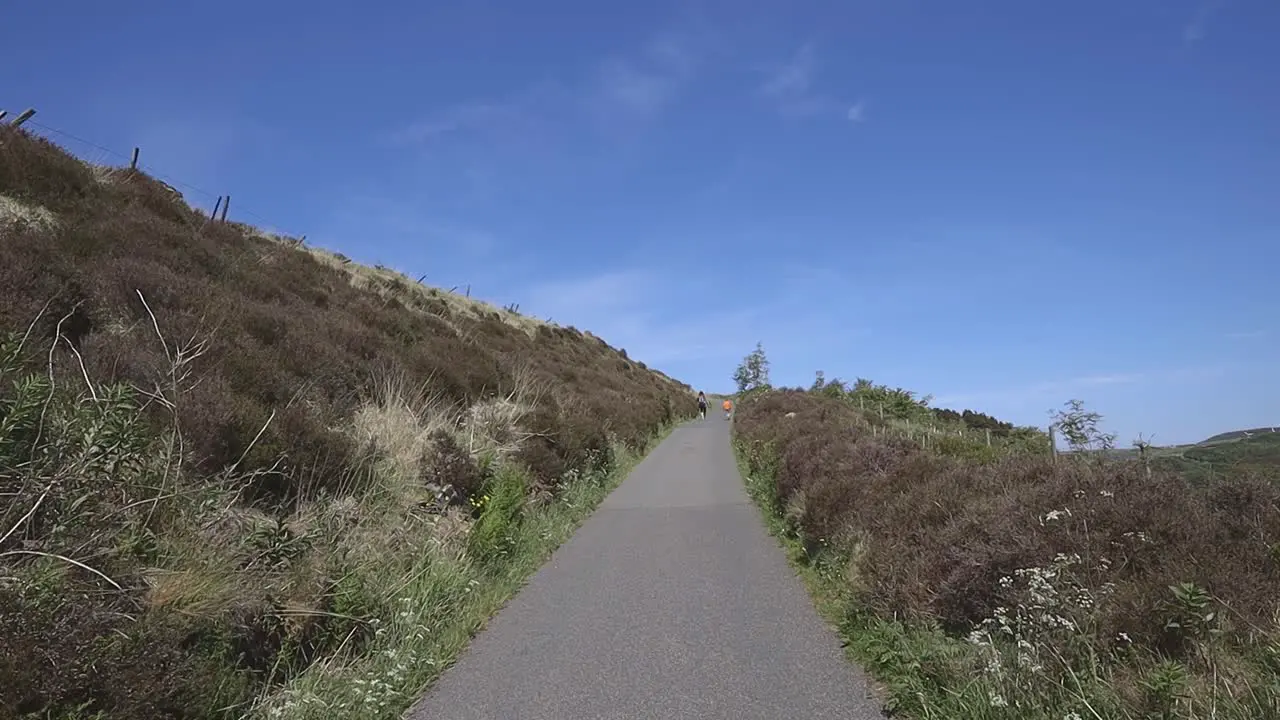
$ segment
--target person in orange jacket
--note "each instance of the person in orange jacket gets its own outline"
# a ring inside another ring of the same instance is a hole
[[[733,405],[731,400],[726,398],[723,402],[722,405],[725,412],[725,416],[726,420],[730,420]]]

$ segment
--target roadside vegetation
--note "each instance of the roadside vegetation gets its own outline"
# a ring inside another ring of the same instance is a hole
[[[175,718],[398,718],[485,621],[548,556],[663,431],[697,411],[690,388],[646,367],[597,337],[422,285],[386,268],[363,268],[338,255],[235,223],[211,222],[168,187],[140,172],[88,165],[38,137],[0,126],[0,641],[0,716],[52,720]]]
[[[824,614],[839,627],[851,655],[882,683],[886,708],[895,716],[918,718],[1080,720],[1206,718],[1237,720],[1280,717],[1280,487],[1246,465],[1195,480],[1161,467],[1143,447],[1131,457],[1112,457],[1115,437],[1102,431],[1102,418],[1075,400],[1052,413],[1052,426],[1065,452],[1052,453],[1045,432],[1009,426],[979,413],[934,410],[912,393],[859,380],[851,385],[821,379],[808,389],[771,389],[762,348],[740,367],[734,441],[750,489],[805,578]]]

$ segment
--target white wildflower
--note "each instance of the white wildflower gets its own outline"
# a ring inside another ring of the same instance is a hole
[[[1043,525],[1047,522],[1053,522],[1065,517],[1071,516],[1070,510],[1066,508],[1059,510],[1052,510],[1040,517],[1040,524]]]

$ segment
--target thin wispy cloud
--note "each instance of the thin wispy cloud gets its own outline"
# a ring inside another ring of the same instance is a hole
[[[543,282],[520,290],[521,306],[540,317],[550,317],[557,322],[586,328],[616,347],[624,347],[635,358],[673,372],[685,367],[724,366],[726,384],[729,370],[757,340],[764,339],[780,358],[811,355],[844,347],[841,343],[861,336],[838,306],[827,309],[805,297],[797,298],[790,285],[726,303],[709,302],[704,288],[687,282],[687,272],[682,264],[590,272],[559,280]]]
[[[549,315],[569,315],[586,307],[596,312],[612,312],[621,307],[633,308],[644,299],[657,280],[651,273],[637,269],[605,271],[597,274],[543,282],[532,287],[528,295],[529,306],[538,308],[541,313]]]
[[[759,88],[762,95],[778,100],[793,99],[807,94],[813,82],[813,77],[816,71],[816,59],[815,50],[812,43],[807,43],[798,49],[789,60],[768,70]]]
[[[805,43],[787,61],[764,68],[763,77],[757,89],[758,94],[778,112],[786,116],[806,116],[818,114],[831,108],[833,101],[814,92],[813,88],[818,70],[816,51],[812,43]]]
[[[679,77],[638,66],[635,62],[624,60],[609,60],[602,65],[599,72],[600,85],[597,98],[605,105],[647,117],[657,114],[674,98],[679,86]]]
[[[504,95],[463,101],[425,113],[421,118],[391,133],[392,143],[424,146],[466,136],[491,141],[542,142],[533,139],[574,131],[565,129],[594,121],[598,126],[655,118],[670,106],[693,79],[699,60],[695,41],[680,32],[664,30],[633,51],[599,59],[576,78],[536,79],[524,87]]]
[[[1212,20],[1227,6],[1227,0],[1203,0],[1196,9],[1194,14],[1184,27],[1183,34],[1184,43],[1189,44],[1197,43],[1205,38]]]
[[[190,194],[194,187],[206,188],[215,192],[235,152],[266,152],[278,138],[278,133],[259,123],[243,117],[203,117],[158,115],[147,119],[131,134],[132,146],[143,148],[142,163],[160,174],[181,183],[191,184],[185,190]],[[119,160],[107,157],[106,161],[115,163]],[[192,142],[191,138],[200,138],[200,142]]]
[[[763,75],[756,89],[756,94],[770,104],[778,114],[789,117],[802,117],[841,112],[842,106],[845,118],[852,123],[861,123],[865,118],[865,105],[861,100],[851,105],[845,104],[818,89],[819,58],[814,43],[804,43],[786,61],[765,66],[761,71]]]
[[[421,143],[428,142],[452,133],[488,128],[517,119],[522,111],[519,104],[514,101],[502,102],[478,102],[464,103],[449,107],[438,114],[415,122],[395,133],[394,140],[406,143]]]
[[[1144,381],[1147,376],[1141,373],[1100,373],[1073,377],[1042,381],[1024,385],[973,392],[946,393],[935,398],[933,405],[939,407],[978,407],[1026,401],[1043,402],[1049,399],[1063,399],[1091,388],[1134,384]]]
[[[937,407],[1002,408],[1025,408],[1032,404],[1057,404],[1073,397],[1088,396],[1095,392],[1110,393],[1117,388],[1130,386],[1195,384],[1221,377],[1230,369],[1228,365],[1218,364],[1139,372],[1096,373],[974,392],[944,393],[938,396],[932,404]]]
[[[448,218],[419,202],[365,195],[350,198],[345,204],[335,209],[322,228],[316,233],[317,243],[323,246],[326,238],[360,239],[366,242],[374,240],[380,245],[389,243],[401,248],[413,248],[402,253],[403,271],[411,275],[414,269],[431,267],[434,282],[441,282],[444,275],[463,274],[467,268],[489,261],[501,244],[500,239],[487,229],[466,222]],[[388,258],[364,256],[354,251],[357,245],[350,245],[349,253],[368,263],[391,264]]]
[[[634,119],[646,120],[656,117],[671,105],[693,78],[697,60],[692,41],[676,32],[665,32],[654,36],[640,51],[626,56],[612,57],[604,60],[599,64],[593,86],[585,92],[587,106],[593,115],[607,122]]]
[[[1265,337],[1270,333],[1265,329],[1257,329],[1255,330],[1231,332],[1225,335],[1226,338],[1236,340],[1255,339]]]
[[[846,119],[855,124],[862,123],[865,119],[865,102],[861,100],[850,106],[846,113]]]

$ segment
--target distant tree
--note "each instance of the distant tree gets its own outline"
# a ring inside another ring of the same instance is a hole
[[[1083,401],[1074,399],[1064,404],[1064,409],[1054,411],[1050,411],[1051,427],[1056,428],[1073,451],[1109,450],[1114,448],[1115,434],[1102,432],[1099,427],[1102,417],[1099,413],[1085,410]]]
[[[739,394],[770,388],[769,373],[769,362],[765,354],[762,343],[758,342],[756,348],[746,356],[735,372],[733,377]]]
[[[963,423],[964,419],[960,412],[945,408],[933,408],[933,414],[938,420],[946,422]]]

